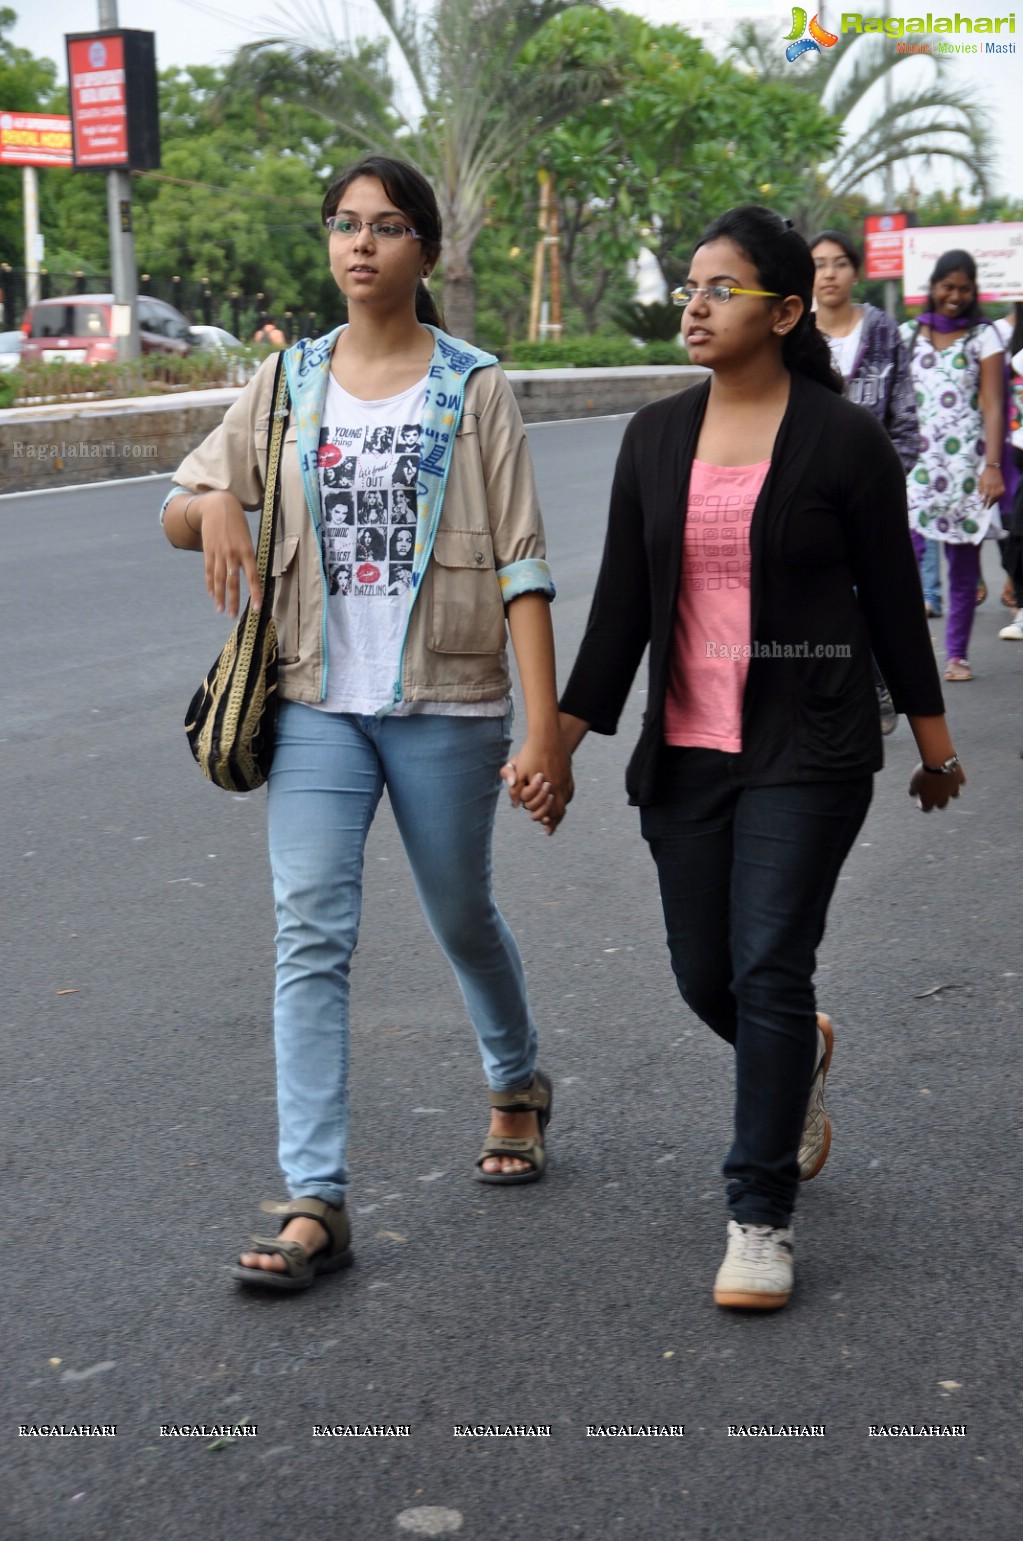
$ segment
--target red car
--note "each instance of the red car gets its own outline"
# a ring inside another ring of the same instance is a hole
[[[22,350],[22,360],[62,361],[88,363],[117,360],[117,340],[111,333],[113,298],[112,294],[80,294],[45,299],[30,308],[22,324],[25,340]],[[141,353],[185,355],[192,345],[189,322],[184,315],[166,302],[147,296],[140,296],[137,301]]]

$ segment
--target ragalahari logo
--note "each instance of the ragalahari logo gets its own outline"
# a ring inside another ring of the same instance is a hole
[[[820,26],[818,16],[814,16],[807,27],[807,13],[803,8],[794,6],[792,10],[792,30],[785,36],[789,44],[785,51],[786,58],[791,64],[802,55],[811,51],[818,52],[834,46],[838,41],[837,35],[831,34]],[[809,36],[805,35],[809,30]]]

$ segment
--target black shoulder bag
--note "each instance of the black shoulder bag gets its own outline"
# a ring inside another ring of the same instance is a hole
[[[190,750],[207,779],[227,791],[244,792],[256,789],[267,780],[274,752],[278,669],[278,638],[273,616],[273,588],[272,565],[279,494],[279,463],[290,403],[282,352],[276,370],[264,496],[257,549],[257,569],[263,596],[261,610],[253,611],[250,597],[230,638],[192,699],[184,722]]]

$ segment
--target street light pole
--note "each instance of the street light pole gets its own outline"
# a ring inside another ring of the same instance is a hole
[[[114,307],[114,324],[119,360],[126,361],[137,359],[140,354],[137,296],[137,275],[132,224],[131,193],[131,177],[128,169],[112,169],[107,172],[107,201]],[[116,30],[118,26],[117,0],[98,0],[98,17],[100,30]]]

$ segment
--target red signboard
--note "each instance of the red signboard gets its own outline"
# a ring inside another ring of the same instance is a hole
[[[0,115],[0,165],[68,166],[72,164],[71,122],[68,117],[3,111]]]
[[[74,138],[74,162],[77,168],[113,168],[129,166],[128,117],[123,35],[109,32],[92,36],[76,36],[67,40],[71,110]]]
[[[903,271],[903,231],[914,221],[906,211],[866,216],[865,225],[865,276],[868,280],[901,278]]]

